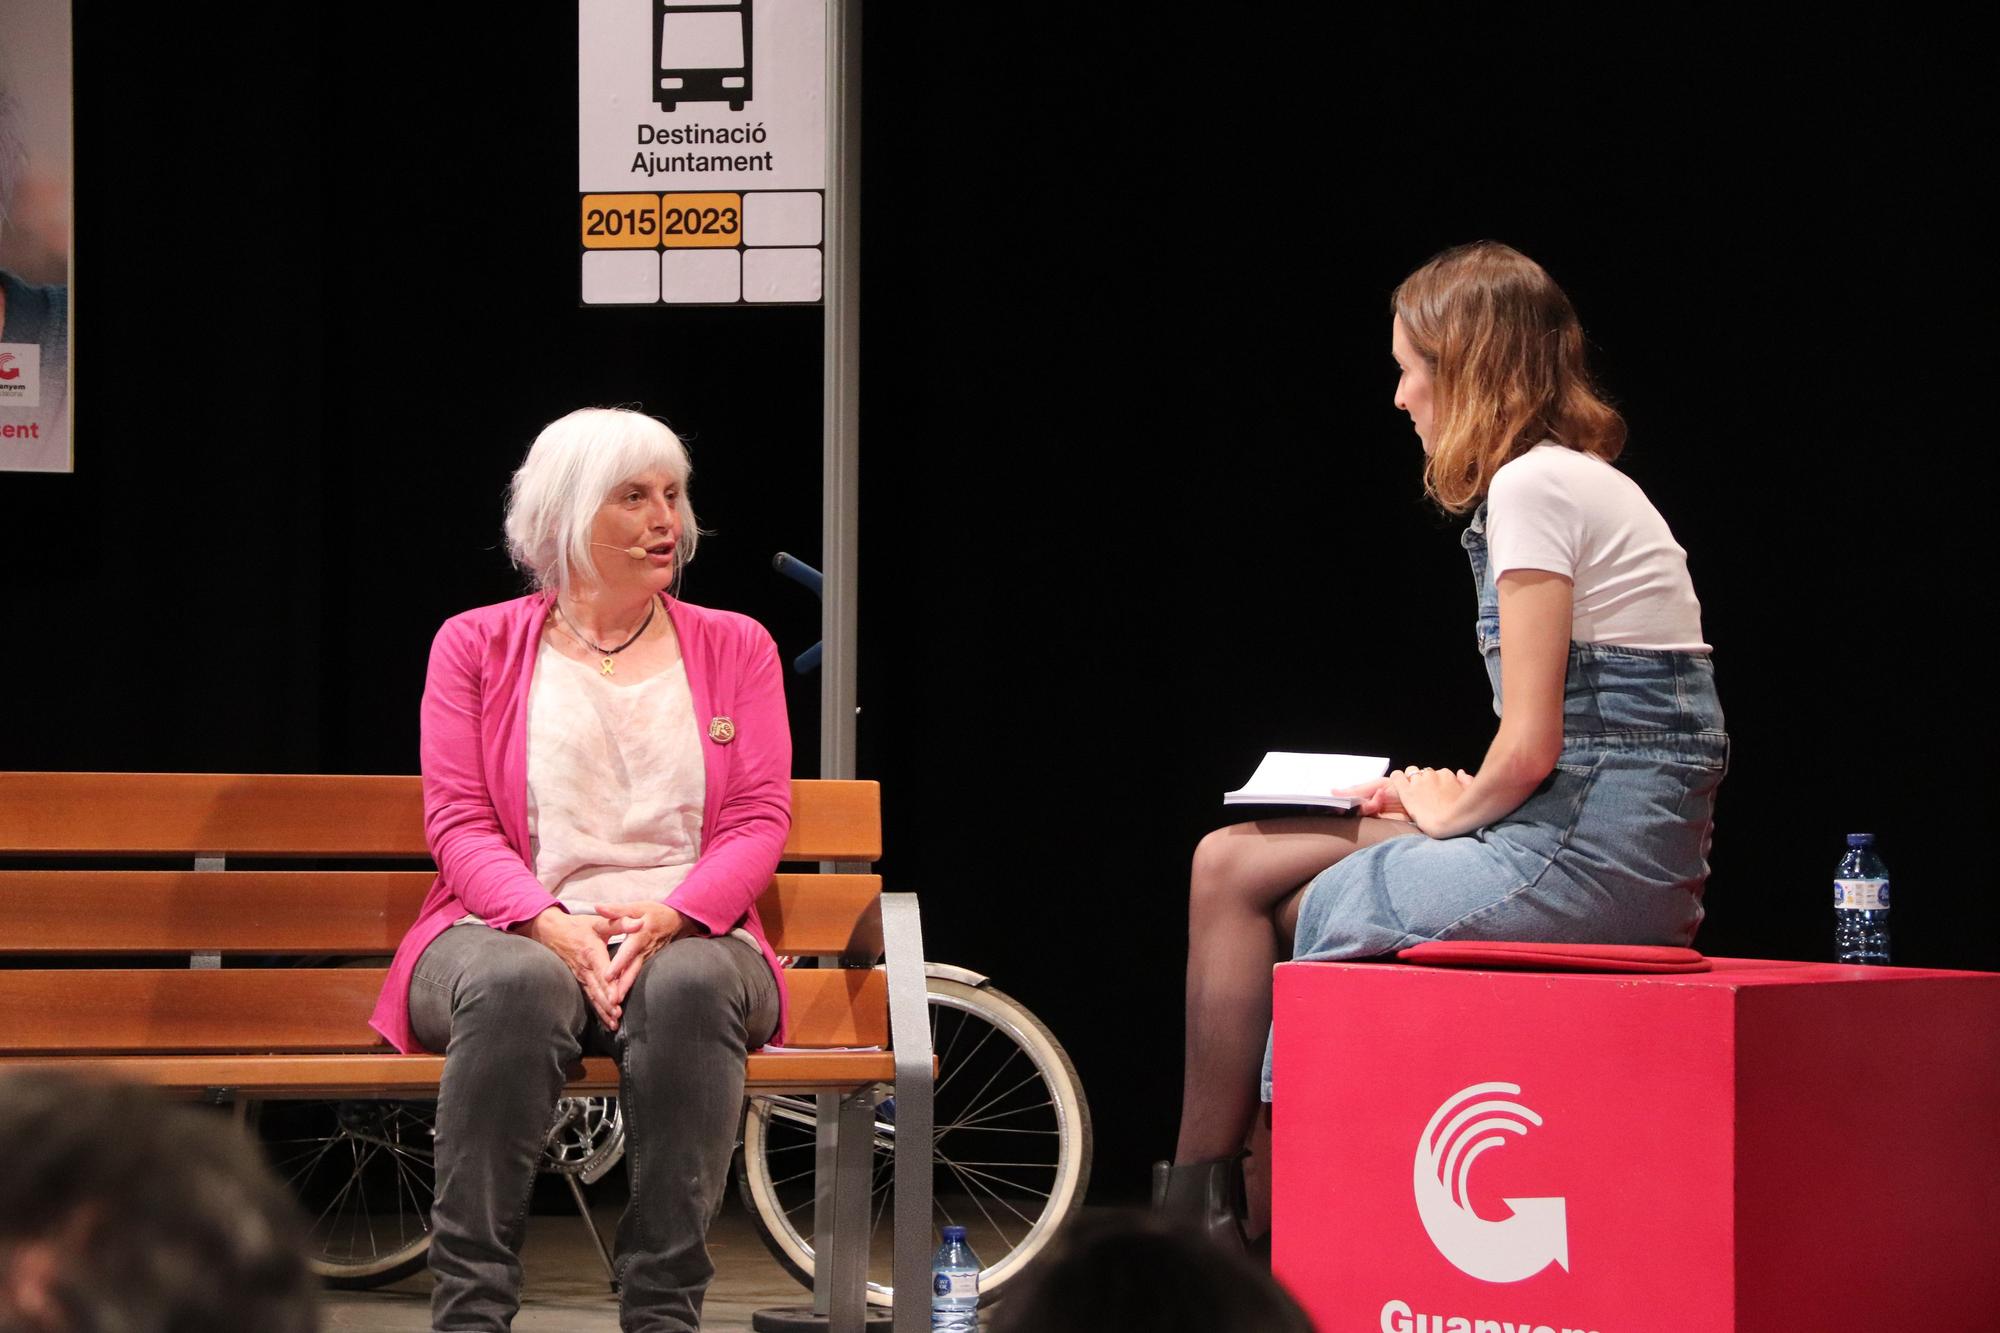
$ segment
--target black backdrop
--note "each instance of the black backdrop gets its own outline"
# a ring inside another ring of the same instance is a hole
[[[1688,546],[1737,752],[1722,798],[1703,947],[1711,952],[1818,958],[1828,951],[1827,881],[1846,830],[1873,828],[1897,877],[1896,956],[1911,965],[1995,967],[1993,884],[1977,846],[1987,821],[1985,426],[1972,415],[1988,370],[1975,274],[1973,84],[1946,39],[1901,26],[1566,31],[1207,8],[902,6],[876,1],[866,29],[861,773],[886,782],[888,876],[923,896],[929,956],[983,969],[1044,1016],[1076,1057],[1100,1123],[1099,1194],[1131,1195],[1174,1131],[1186,854],[1265,748],[1337,748],[1471,767],[1491,732],[1457,527],[1421,502],[1417,445],[1392,403],[1386,294],[1405,271],[1447,243],[1494,235],[1540,258],[1575,297],[1633,434],[1625,461]],[[411,772],[428,636],[448,613],[519,589],[497,545],[504,480],[540,424],[581,403],[640,403],[691,438],[706,541],[688,595],[761,617],[790,654],[818,637],[811,598],[767,571],[772,551],[818,552],[820,314],[813,310],[580,310],[575,306],[573,10],[553,4],[470,21],[453,8],[378,4],[166,10],[78,0],[78,471],[71,477],[0,475],[0,565],[11,574],[0,763],[12,768]],[[817,682],[792,687],[800,775],[816,769]]]

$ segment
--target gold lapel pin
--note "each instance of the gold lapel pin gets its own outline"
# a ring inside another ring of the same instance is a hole
[[[717,744],[729,744],[736,736],[736,726],[728,716],[713,717],[708,726],[708,737]]]

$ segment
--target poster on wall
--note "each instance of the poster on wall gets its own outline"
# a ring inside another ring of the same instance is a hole
[[[0,471],[73,472],[71,320],[72,226],[73,207],[71,6],[68,0],[42,0],[38,3],[0,3]]]
[[[826,107],[827,14],[825,0],[579,0],[579,161],[580,301],[585,306],[810,304],[821,301],[827,144]]]

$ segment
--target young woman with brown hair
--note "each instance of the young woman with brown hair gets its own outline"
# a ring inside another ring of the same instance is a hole
[[[1624,445],[1625,423],[1595,390],[1586,365],[1585,339],[1570,301],[1539,265],[1506,245],[1482,241],[1441,253],[1409,276],[1393,295],[1392,350],[1401,372],[1395,398],[1424,446],[1426,491],[1447,512],[1472,515],[1463,537],[1478,593],[1477,637],[1501,722],[1477,772],[1409,766],[1361,789],[1361,816],[1275,819],[1217,829],[1196,848],[1191,875],[1185,1088],[1176,1159],[1155,1184],[1163,1206],[1225,1237],[1241,1235],[1240,1151],[1257,1110],[1258,1062],[1271,1019],[1271,968],[1278,960],[1375,958],[1426,940],[1471,939],[1687,945],[1700,921],[1715,793],[1727,764],[1728,742],[1684,552],[1638,486],[1611,465]],[[1271,1101],[1271,1069],[1265,1056],[1261,1096]]]

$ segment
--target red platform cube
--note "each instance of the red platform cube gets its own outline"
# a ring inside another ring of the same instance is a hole
[[[1276,969],[1273,1180],[1274,1270],[1325,1333],[1706,1333],[1711,1330],[2000,1330],[2000,974],[1719,959],[1711,973],[1655,976],[1466,970],[1382,964],[1289,963]]]

